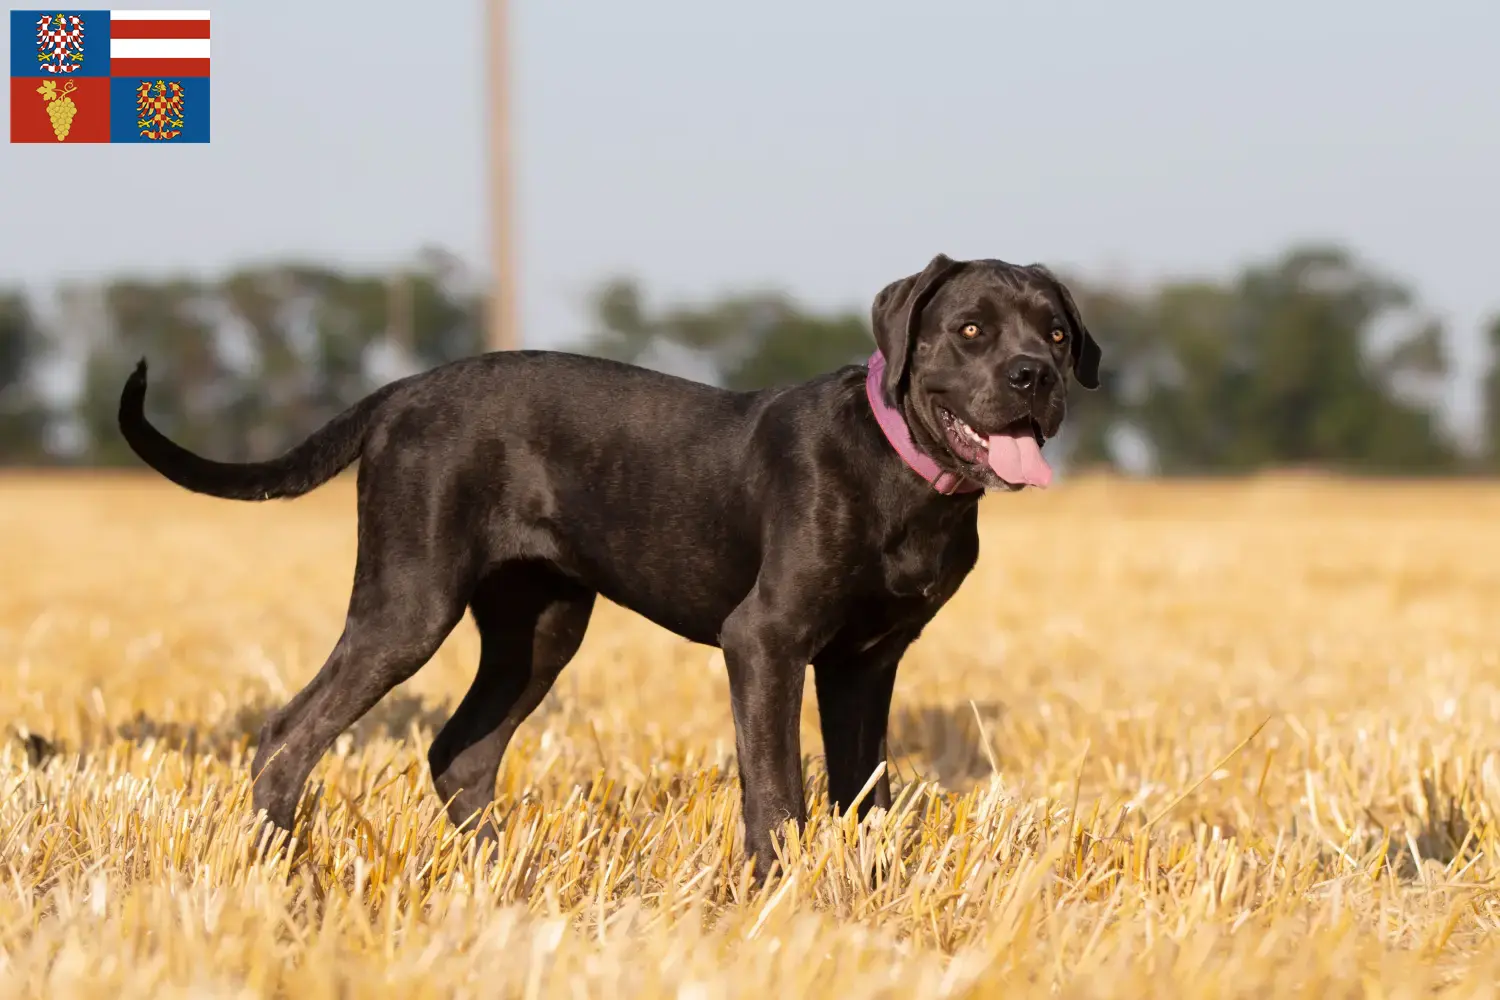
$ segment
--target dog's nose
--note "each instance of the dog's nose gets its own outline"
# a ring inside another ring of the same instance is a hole
[[[1007,365],[1006,374],[1007,381],[1017,391],[1025,392],[1044,387],[1049,377],[1049,369],[1044,359],[1024,355],[1015,358]]]

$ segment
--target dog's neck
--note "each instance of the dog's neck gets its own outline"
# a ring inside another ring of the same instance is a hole
[[[885,361],[881,352],[877,349],[869,359],[866,383],[866,394],[877,421],[886,438],[905,464],[933,486],[939,494],[969,493],[982,491],[983,487],[959,475],[941,469],[933,458],[921,450],[914,441],[905,418],[898,410],[886,401],[882,386],[885,367]]]

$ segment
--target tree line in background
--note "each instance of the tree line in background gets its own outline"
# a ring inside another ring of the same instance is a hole
[[[1304,247],[1247,267],[1228,281],[1178,281],[1135,290],[1065,275],[1105,356],[1102,390],[1077,396],[1064,436],[1070,466],[1119,466],[1135,453],[1161,474],[1239,473],[1292,464],[1361,473],[1432,474],[1500,470],[1500,367],[1492,363],[1483,383],[1484,440],[1465,448],[1445,430],[1435,408],[1453,371],[1444,329],[1421,311],[1411,290],[1336,247]],[[20,292],[0,293],[0,465],[131,465],[135,462],[114,428],[120,387],[137,358],[150,358],[152,385],[147,411],[167,433],[194,450],[228,462],[264,458],[289,448],[377,384],[482,351],[481,296],[450,257],[429,252],[398,278],[295,264],[249,267],[217,280],[120,280],[64,290],[46,313]],[[796,381],[866,358],[872,348],[867,307],[832,313],[813,312],[776,293],[737,294],[696,305],[651,309],[636,283],[620,279],[601,286],[590,301],[592,329],[572,350],[687,371],[729,388],[747,389]],[[1500,357],[1499,315],[1487,329],[1491,357]]]

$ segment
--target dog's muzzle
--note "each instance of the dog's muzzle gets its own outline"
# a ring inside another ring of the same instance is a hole
[[[1032,485],[1045,488],[1052,481],[1052,470],[1041,453],[1042,437],[1040,426],[1029,416],[997,433],[983,435],[952,412],[939,408],[939,416],[950,445],[959,457],[974,464],[987,466],[1001,481],[1014,486]]]

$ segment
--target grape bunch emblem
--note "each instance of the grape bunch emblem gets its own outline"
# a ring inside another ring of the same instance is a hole
[[[70,96],[76,85],[69,80],[64,89],[59,92],[56,81],[46,80],[37,90],[47,104],[46,108],[55,136],[59,142],[64,141],[69,133],[72,121],[78,112],[77,106]]]

